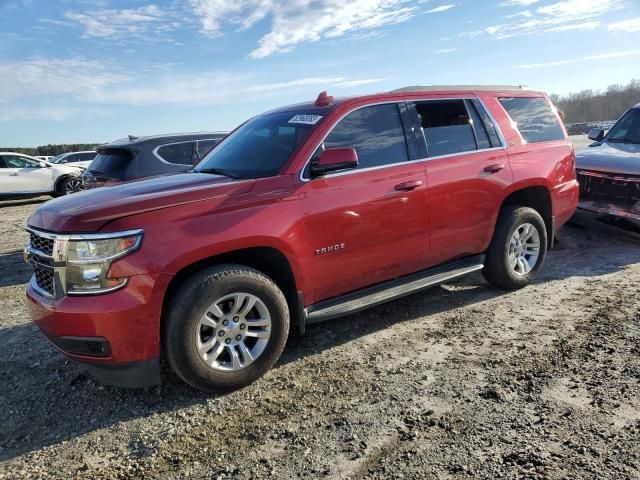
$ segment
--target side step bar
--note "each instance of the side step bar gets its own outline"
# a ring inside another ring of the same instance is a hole
[[[481,270],[484,266],[485,255],[468,257],[443,266],[433,268],[370,287],[365,288],[337,298],[323,301],[305,308],[304,314],[305,324],[311,324],[331,319],[360,311],[373,306],[411,294],[416,292],[469,274]]]

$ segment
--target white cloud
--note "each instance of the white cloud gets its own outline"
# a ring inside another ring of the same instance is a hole
[[[540,1],[538,0],[506,0],[500,5],[503,6],[529,6],[538,2]]]
[[[447,11],[455,7],[457,5],[451,4],[447,4],[449,5],[442,5],[426,11],[425,13],[429,14],[434,13],[439,13]]]
[[[351,78],[344,76],[310,76],[284,81],[265,80],[252,75],[221,71],[202,71],[195,75],[187,72],[178,74],[164,64],[138,65],[135,74],[124,66],[109,62],[90,61],[83,58],[61,59],[36,58],[23,61],[0,63],[0,101],[1,107],[0,122],[21,119],[40,119],[63,120],[72,116],[86,115],[88,111],[119,105],[142,107],[168,105],[179,107],[192,106],[198,107],[256,101],[281,95],[283,102],[295,95],[308,95],[312,100],[319,91],[329,88],[338,91],[381,82],[382,78]]]
[[[551,67],[564,65],[577,63],[587,61],[599,60],[611,58],[615,58],[633,56],[640,56],[640,50],[628,50],[626,51],[621,51],[611,52],[583,57],[556,61],[543,63],[529,64],[518,65],[514,68],[521,69],[533,69]]]
[[[347,2],[340,0],[290,0],[286,2],[278,0],[190,0],[191,6],[200,19],[203,34],[211,36],[222,35],[225,25],[234,25],[241,29],[248,29],[260,21],[269,18],[271,23],[270,31],[259,40],[258,46],[249,54],[253,58],[263,58],[276,53],[292,51],[298,45],[341,36],[345,34],[374,30],[386,25],[404,22],[418,14],[419,10],[413,0],[354,0]]]
[[[635,32],[640,32],[640,16],[635,18],[629,19],[621,21],[608,25],[608,30],[612,31]]]
[[[448,48],[444,49],[441,49],[434,52],[436,54],[446,54],[455,52],[458,49],[454,48]]]
[[[168,20],[168,12],[153,4],[133,9],[103,9],[79,13],[71,11],[63,14],[67,20],[81,25],[84,29],[84,37],[106,37],[117,38],[154,32],[159,27],[164,31],[169,27],[179,25],[173,20]]]
[[[597,19],[606,15],[613,11],[623,8],[625,4],[625,0],[563,0],[520,13],[527,18],[526,20],[494,25],[487,28],[483,32],[496,38],[501,39],[525,35],[535,35],[543,33],[582,30],[592,30],[601,25]],[[529,5],[531,3],[515,3],[510,4]]]

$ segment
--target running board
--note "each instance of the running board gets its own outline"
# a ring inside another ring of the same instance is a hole
[[[334,299],[326,300],[310,306],[305,309],[305,323],[308,324],[320,322],[360,311],[376,305],[402,297],[416,292],[472,273],[481,270],[484,266],[485,255],[468,257],[443,266],[433,268],[404,277],[360,290]]]

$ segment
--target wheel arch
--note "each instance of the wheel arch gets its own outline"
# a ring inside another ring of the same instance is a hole
[[[301,296],[292,265],[286,255],[278,249],[270,246],[255,246],[229,251],[213,255],[184,266],[174,275],[167,286],[163,298],[160,338],[164,338],[164,334],[167,308],[169,308],[170,300],[186,279],[207,268],[218,265],[227,264],[238,264],[253,268],[263,273],[272,279],[281,290],[286,298],[291,318],[291,326],[296,327],[300,324],[299,319],[304,310]]]
[[[548,187],[541,185],[529,185],[515,190],[509,193],[502,202],[500,210],[502,211],[506,206],[520,206],[534,208],[541,216],[545,224],[547,231],[547,239],[548,247],[551,248],[553,244],[554,232],[554,227],[551,192]]]

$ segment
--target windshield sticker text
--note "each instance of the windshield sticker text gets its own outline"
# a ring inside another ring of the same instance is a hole
[[[291,118],[288,123],[304,124],[313,125],[317,123],[322,117],[321,115],[298,114]]]

